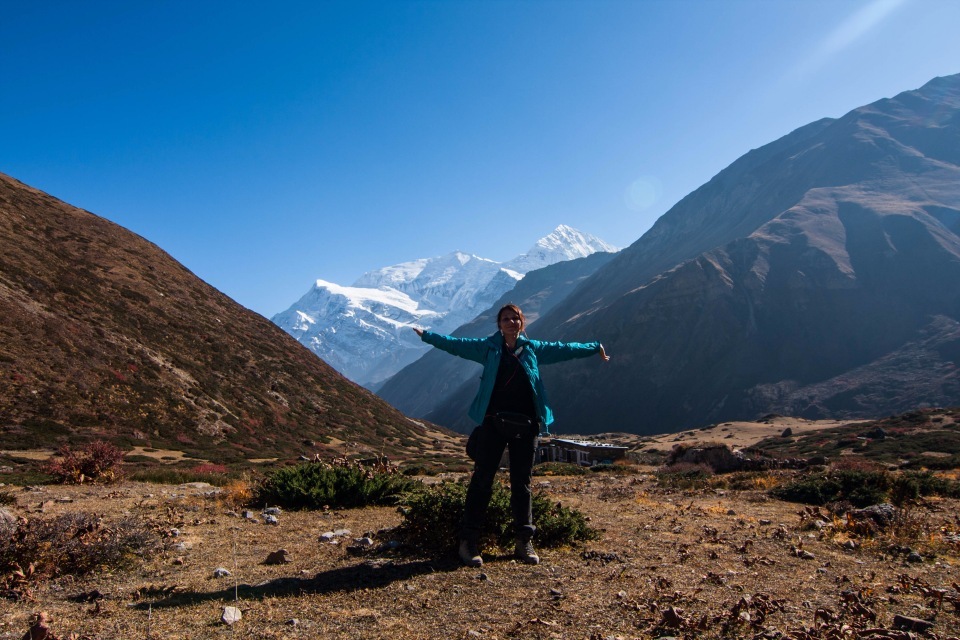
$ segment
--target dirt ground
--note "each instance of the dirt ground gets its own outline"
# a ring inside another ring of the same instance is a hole
[[[635,638],[861,638],[956,637],[960,628],[960,569],[960,524],[957,501],[935,500],[910,511],[917,539],[908,541],[923,561],[910,561],[902,539],[851,539],[838,521],[768,497],[764,487],[740,491],[713,489],[687,490],[660,487],[649,468],[626,474],[591,473],[583,476],[535,477],[536,488],[558,502],[581,510],[602,534],[600,539],[575,548],[540,549],[542,561],[537,567],[519,564],[501,550],[487,549],[482,569],[461,567],[453,553],[429,557],[392,549],[355,555],[347,551],[354,539],[369,534],[377,547],[390,543],[389,529],[402,522],[397,509],[384,507],[328,512],[281,512],[276,525],[265,524],[259,510],[248,520],[199,484],[176,487],[129,483],[104,487],[7,488],[17,499],[6,509],[30,519],[76,510],[100,514],[107,520],[131,514],[149,518],[168,534],[168,549],[131,571],[106,572],[84,579],[62,578],[41,583],[27,600],[0,600],[0,640],[21,639],[37,611],[51,615],[50,629],[62,639],[72,632],[83,638],[370,638],[413,639],[458,638],[630,639]],[[927,634],[894,630],[895,616],[934,621]],[[243,617],[230,627],[220,621],[225,605],[239,608]],[[285,548],[288,563],[264,564],[268,554]],[[348,529],[327,542],[320,535]],[[228,569],[230,576],[213,577],[218,568]]]

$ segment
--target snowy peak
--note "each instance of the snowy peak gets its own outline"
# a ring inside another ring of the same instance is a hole
[[[598,251],[617,251],[602,240],[561,224],[549,235],[537,241],[530,251],[506,263],[500,263],[459,251],[432,258],[419,259],[369,271],[348,287],[318,279],[309,292],[287,310],[273,317],[273,321],[347,377],[361,384],[373,387],[421,355],[426,348],[409,328],[417,326],[447,333],[472,320],[517,284],[526,273],[558,262],[587,256]]]
[[[506,268],[524,273],[563,261],[584,257],[597,252],[617,252],[617,248],[592,235],[584,233],[566,225],[561,224],[550,234],[538,240],[528,252],[504,264]]]

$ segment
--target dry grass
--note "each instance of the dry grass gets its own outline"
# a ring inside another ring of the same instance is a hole
[[[811,512],[797,505],[767,499],[763,491],[708,488],[695,491],[661,488],[652,473],[638,469],[634,474],[534,478],[551,498],[584,512],[604,535],[583,547],[543,551],[540,566],[519,565],[500,550],[489,550],[483,570],[460,567],[453,554],[428,557],[391,552],[354,555],[347,551],[349,539],[337,545],[319,541],[320,533],[346,528],[356,537],[371,533],[378,543],[390,540],[385,530],[400,524],[401,517],[393,507],[282,513],[275,527],[227,513],[232,507],[200,487],[167,487],[130,483],[108,487],[44,487],[42,491],[17,491],[14,512],[27,517],[50,517],[70,511],[96,512],[111,520],[128,514],[159,522],[161,531],[181,531],[172,541],[185,547],[150,558],[134,571],[49,580],[35,587],[32,600],[0,602],[0,640],[20,639],[39,610],[52,615],[51,629],[62,638],[73,632],[86,638],[390,638],[395,640],[449,638],[651,638],[666,635],[691,638],[750,638],[792,633],[791,638],[827,638],[829,628],[890,628],[895,614],[935,620],[930,637],[947,638],[960,626],[956,605],[959,554],[957,501],[941,500],[912,509],[897,538],[859,539],[845,531],[813,528]],[[244,614],[232,628],[218,622],[223,605],[237,605]],[[290,564],[264,565],[268,553],[286,548]],[[902,545],[927,554],[922,563],[907,562]],[[218,566],[231,570],[232,577],[213,578]],[[228,492],[232,500],[245,489],[238,487]],[[814,559],[800,558],[801,550],[813,554]]]

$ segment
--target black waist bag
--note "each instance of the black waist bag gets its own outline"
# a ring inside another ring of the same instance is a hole
[[[487,416],[485,423],[490,423],[502,437],[509,439],[526,436],[528,437],[537,435],[539,432],[539,423],[524,414],[509,412],[500,412]]]

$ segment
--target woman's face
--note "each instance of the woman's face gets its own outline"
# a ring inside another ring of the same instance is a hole
[[[500,315],[498,322],[499,328],[503,335],[517,337],[523,328],[523,318],[512,309],[504,309]]]

